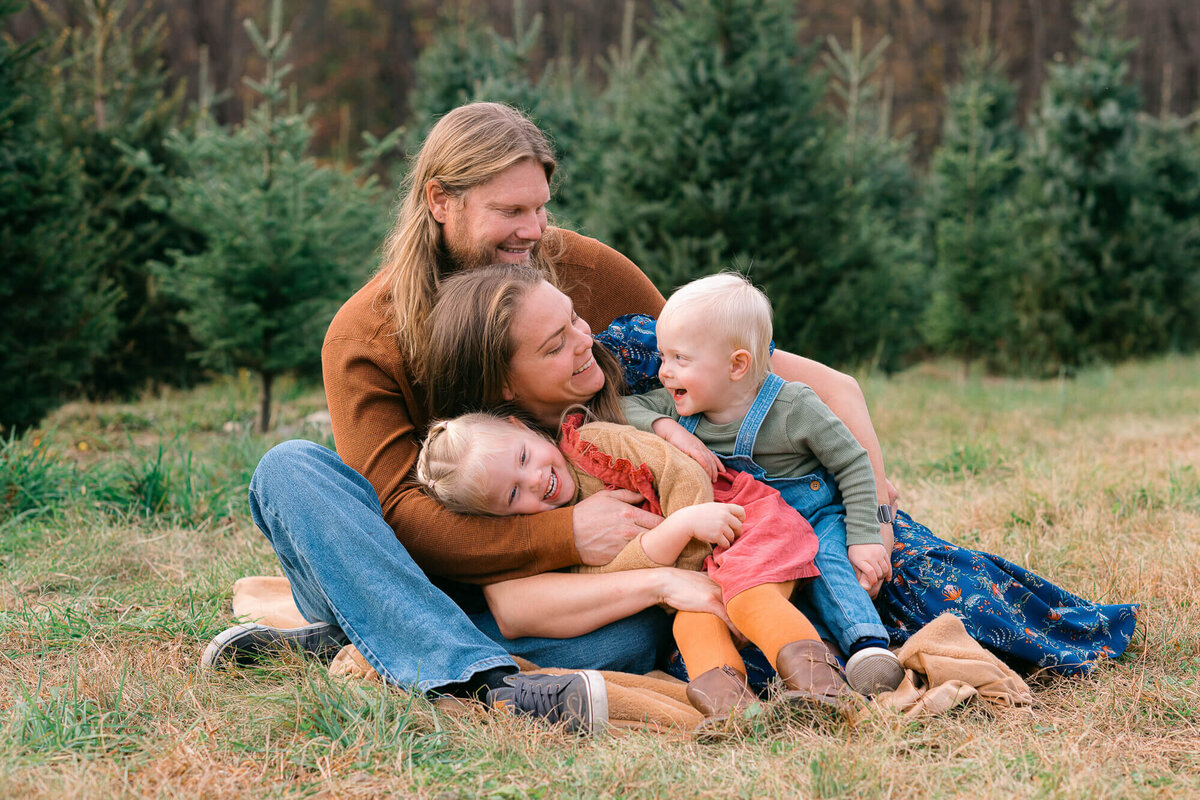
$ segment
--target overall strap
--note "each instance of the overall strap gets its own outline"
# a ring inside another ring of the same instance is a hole
[[[694,434],[702,414],[696,414],[685,417],[681,417],[678,421],[688,432]]]
[[[749,411],[743,420],[738,432],[733,455],[738,456],[752,457],[754,444],[761,426],[771,406],[786,382],[780,377],[773,373],[769,373],[758,393]]]

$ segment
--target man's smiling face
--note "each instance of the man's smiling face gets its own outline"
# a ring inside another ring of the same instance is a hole
[[[548,225],[546,207],[550,194],[544,167],[533,159],[527,159],[516,164],[485,183],[468,190],[461,198],[451,198],[435,186],[428,194],[430,207],[435,219],[441,224],[446,247],[455,264],[461,269],[500,263],[520,263],[529,261]]]

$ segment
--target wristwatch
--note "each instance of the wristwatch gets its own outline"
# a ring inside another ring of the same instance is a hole
[[[893,509],[890,505],[884,504],[880,504],[877,508],[876,518],[880,524],[891,523],[894,519],[894,514]]]

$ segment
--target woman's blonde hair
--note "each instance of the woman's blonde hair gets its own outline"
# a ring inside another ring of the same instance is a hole
[[[427,135],[403,184],[394,224],[384,243],[380,270],[383,282],[380,299],[387,304],[401,353],[408,362],[416,359],[427,331],[427,321],[443,272],[450,266],[441,226],[434,218],[426,200],[426,184],[435,179],[450,198],[460,199],[471,189],[487,182],[524,160],[532,160],[542,166],[549,183],[557,166],[549,142],[537,126],[514,107],[498,103],[473,103],[454,109],[439,120]],[[536,248],[532,260],[544,273],[553,276],[552,255]]]
[[[486,491],[487,479],[484,456],[503,446],[518,432],[517,426],[525,424],[515,417],[486,412],[474,412],[450,419],[436,421],[431,426],[419,453],[416,468],[416,478],[424,491],[448,509],[459,513],[493,515],[491,503]],[[547,435],[534,427],[525,426],[539,435]]]
[[[511,373],[511,363],[518,346],[512,335],[513,323],[527,295],[547,278],[534,266],[500,264],[459,273],[443,281],[435,304],[428,318],[427,335],[415,365],[418,381],[425,392],[431,418],[449,418],[468,412],[496,408],[505,404],[504,391]],[[597,418],[607,421],[625,422],[618,400],[625,383],[617,360],[604,346],[593,345],[593,355],[605,376],[605,385],[586,405]]]

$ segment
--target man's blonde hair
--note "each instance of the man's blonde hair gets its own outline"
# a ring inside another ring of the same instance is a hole
[[[436,179],[448,197],[460,199],[471,189],[491,180],[526,159],[541,165],[549,183],[557,166],[551,147],[541,130],[517,109],[498,103],[473,103],[451,110],[434,125],[418,152],[402,188],[403,195],[393,226],[384,243],[380,271],[383,279],[382,298],[388,309],[402,354],[409,363],[417,357],[426,335],[426,322],[442,277],[442,265],[448,253],[441,225],[434,219],[426,198],[426,183]],[[553,281],[552,254],[534,254],[533,263]]]
[[[659,324],[681,324],[687,317],[686,325],[713,337],[722,337],[732,350],[745,349],[751,354],[751,365],[748,375],[757,382],[764,380],[769,372],[770,342],[772,338],[772,312],[770,302],[764,293],[739,273],[724,272],[692,281],[676,291],[668,298],[659,318]]]

